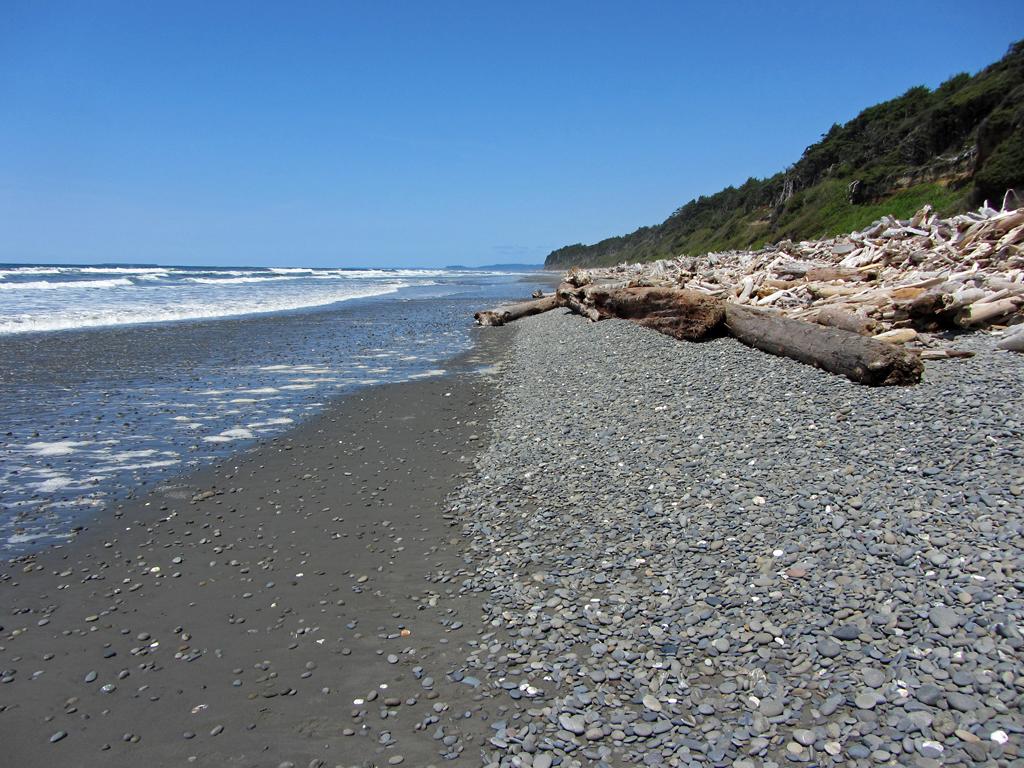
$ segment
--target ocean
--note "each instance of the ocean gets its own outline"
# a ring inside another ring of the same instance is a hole
[[[323,407],[326,400],[362,387],[445,374],[445,361],[471,347],[472,312],[550,285],[547,277],[534,272],[450,269],[344,269],[167,267],[147,265],[86,266],[0,265],[0,553],[8,557],[64,541],[119,499],[283,431]]]

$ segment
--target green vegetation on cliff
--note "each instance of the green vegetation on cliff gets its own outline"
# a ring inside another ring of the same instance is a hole
[[[899,97],[866,109],[845,125],[836,124],[790,168],[767,179],[748,179],[744,184],[690,201],[661,223],[591,245],[575,244],[552,251],[544,264],[550,268],[643,261],[718,250],[754,248],[786,238],[803,239],[834,235],[862,228],[886,213],[907,218],[927,202],[943,213],[957,212],[987,199],[997,204],[1010,187],[1024,191],[1024,40],[1014,44],[1004,58],[975,75],[957,74],[934,90],[916,86]]]

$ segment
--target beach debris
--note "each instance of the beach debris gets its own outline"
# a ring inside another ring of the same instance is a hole
[[[580,288],[566,282],[560,285],[556,293],[557,304],[595,321],[610,318],[628,319],[677,339],[698,341],[727,332],[746,345],[779,356],[788,357],[867,385],[904,385],[919,383],[923,369],[920,358],[900,346],[835,327],[829,327],[772,313],[756,307],[747,307],[698,291],[670,286],[655,287],[587,282]],[[487,313],[477,313],[492,319],[524,316],[515,306]]]
[[[781,314],[872,336],[894,330],[914,330],[921,333],[949,330],[979,330],[999,326],[1016,326],[1024,321],[1024,208],[996,210],[985,205],[976,211],[942,219],[927,205],[907,221],[885,216],[863,230],[838,237],[795,243],[787,240],[755,251],[732,251],[634,264],[623,264],[606,269],[570,270],[565,281],[578,287],[592,283],[613,281],[632,285],[681,287],[749,306],[768,307]],[[936,341],[904,334],[898,343],[918,342],[928,347]]]
[[[478,324],[482,326],[499,326],[523,317],[555,309],[559,305],[557,296],[538,298],[530,301],[498,308],[493,310],[477,312],[474,316]]]
[[[997,211],[984,205],[977,211],[941,220],[928,205],[906,222],[887,215],[864,230],[840,237],[797,243],[786,241],[755,251],[733,251],[597,269],[569,269],[555,296],[475,314],[480,325],[496,325],[562,306],[594,322],[611,317],[628,319],[676,338],[695,341],[726,332],[750,346],[775,355],[792,358],[867,385],[902,385],[920,382],[924,360],[948,360],[972,355],[949,347],[948,332],[1008,329],[996,344],[997,348],[1024,352],[1024,208]]]

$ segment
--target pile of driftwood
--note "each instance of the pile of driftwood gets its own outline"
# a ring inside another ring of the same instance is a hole
[[[923,371],[921,360],[970,355],[948,347],[947,331],[989,329],[1003,334],[999,347],[1024,352],[1024,208],[997,211],[990,208],[941,220],[926,206],[908,221],[885,217],[866,229],[840,238],[794,243],[786,241],[761,250],[718,253],[603,269],[570,271],[555,295],[475,315],[480,325],[498,325],[523,316],[563,306],[595,322],[608,317],[626,318],[681,339],[698,340],[724,332],[764,351],[797,359],[868,385],[915,384]]]

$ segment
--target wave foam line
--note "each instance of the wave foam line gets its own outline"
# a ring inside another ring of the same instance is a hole
[[[344,293],[332,292],[314,296],[304,295],[245,306],[213,305],[138,309],[130,314],[123,311],[111,310],[76,316],[66,312],[59,316],[0,319],[0,335],[67,330],[113,326],[224,318],[281,312],[324,306],[353,299],[366,298],[395,293],[402,288],[409,287],[409,283],[397,281],[376,286],[363,288],[348,288]]]
[[[35,281],[19,283],[8,282],[0,283],[0,290],[42,290],[65,289],[97,289],[133,286],[133,282],[125,277],[106,280],[53,281]]]

